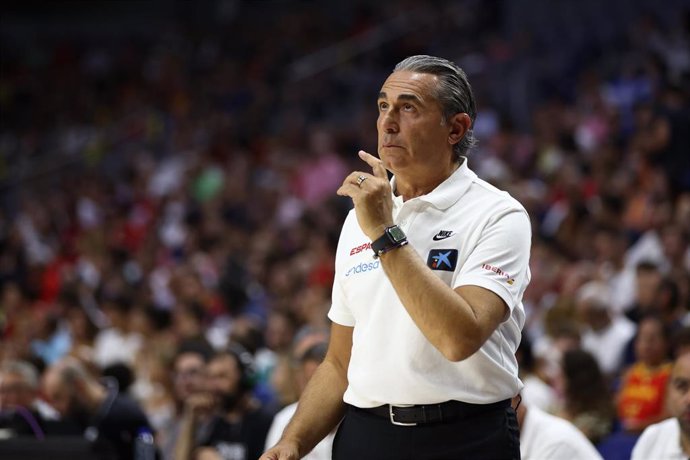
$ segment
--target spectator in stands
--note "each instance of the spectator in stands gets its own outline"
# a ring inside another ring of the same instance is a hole
[[[206,366],[213,353],[212,348],[204,341],[187,341],[180,344],[173,362],[174,395],[176,408],[176,412],[164,423],[157,439],[160,446],[164,460],[175,460],[175,446],[181,429],[185,405],[192,397],[205,391]],[[199,422],[200,427],[209,420]]]
[[[623,428],[629,432],[638,433],[650,425],[668,417],[664,407],[664,403],[667,383],[671,370],[671,363],[669,359],[670,337],[669,329],[664,323],[660,315],[648,314],[640,320],[638,331],[634,344],[637,360],[624,375],[617,396],[617,413]]]
[[[646,428],[638,440],[632,452],[632,460],[667,459],[681,460],[690,457],[690,353],[684,352],[676,357],[669,380],[667,406],[671,417],[663,421],[653,424]]]
[[[42,388],[48,402],[55,407],[63,421],[74,423],[87,440],[103,445],[102,449],[113,449],[119,460],[128,460],[132,458],[134,450],[134,441],[141,430],[153,431],[145,414],[134,400],[118,392],[116,385],[102,383],[87,371],[85,367],[74,358],[66,358],[47,369],[43,377]]]
[[[237,460],[246,460],[258,458],[263,451],[266,436],[272,422],[274,414],[261,405],[252,394],[254,382],[253,357],[243,348],[236,344],[230,343],[226,349],[215,354],[208,363],[206,377],[206,393],[196,395],[186,401],[184,416],[175,451],[177,458]],[[194,438],[202,416],[211,413],[213,417],[207,431],[201,435],[199,439]]]
[[[624,357],[625,348],[628,343],[635,333],[635,326],[627,319],[621,315],[612,312],[610,288],[604,283],[596,281],[592,281],[579,288],[576,297],[576,304],[578,312],[585,325],[585,329],[582,336],[582,348],[592,354],[596,359],[601,372],[608,378],[613,378],[620,372]]]
[[[83,361],[94,362],[94,345],[95,339],[98,333],[98,330],[83,308],[78,305],[67,307],[66,314],[71,341],[71,347],[68,354]]]
[[[562,407],[558,414],[575,425],[593,444],[597,443],[613,430],[615,414],[612,398],[604,377],[595,359],[589,352],[582,350],[570,350],[563,355],[562,364],[562,373],[555,383],[556,390],[563,398]]]
[[[172,320],[172,327],[174,335],[181,341],[190,340],[206,340],[204,326],[204,322],[206,314],[203,308],[200,304],[194,302],[178,304],[173,311]]]
[[[531,342],[524,333],[516,354],[520,371],[520,378],[524,384],[521,394],[523,404],[526,403],[533,407],[538,408],[546,412],[551,412],[556,409],[557,403],[557,396],[554,390],[548,382],[549,380],[547,372],[545,368],[546,365],[543,359],[535,359],[532,350]],[[521,416],[518,411],[518,418]]]
[[[550,414],[537,407],[519,401],[519,395],[513,402],[517,407],[518,422],[520,426],[520,448],[522,460],[602,460],[601,456],[592,444],[577,427],[567,420]]]
[[[120,362],[126,363],[131,366],[142,343],[142,337],[131,329],[129,318],[133,305],[132,299],[123,295],[119,295],[113,299],[104,299],[102,308],[110,323],[109,327],[100,331],[95,338],[94,347],[94,360],[102,368]]]
[[[596,252],[597,273],[609,287],[611,294],[611,312],[615,315],[623,313],[633,305],[635,291],[635,276],[634,271],[625,266],[624,259],[627,241],[623,228],[608,226],[602,226],[595,230],[593,237],[593,246]]]
[[[297,367],[296,372],[297,385],[300,393],[304,390],[305,386],[324,358],[327,350],[327,340],[323,340],[322,336],[318,333],[315,343],[313,334],[302,336],[299,342],[294,345],[293,350],[294,365]],[[285,407],[276,414],[267,436],[265,448],[268,449],[278,442],[285,428],[296,411],[298,402],[294,402]],[[314,449],[303,458],[307,460],[331,460],[334,432],[324,438]]]
[[[636,266],[636,281],[635,279],[636,292],[635,301],[632,307],[626,314],[627,317],[638,324],[640,318],[649,312],[654,311],[657,300],[657,293],[662,280],[662,275],[657,265],[651,262],[643,261]]]
[[[58,419],[58,413],[39,396],[39,376],[37,371],[30,363],[22,361],[8,361],[0,364],[0,427],[10,429],[13,435],[30,435],[42,438],[46,431],[45,421]]]

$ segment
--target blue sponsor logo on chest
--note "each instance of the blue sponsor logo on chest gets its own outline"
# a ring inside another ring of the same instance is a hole
[[[427,260],[427,265],[433,270],[454,271],[457,264],[458,250],[454,249],[436,249],[430,251]]]

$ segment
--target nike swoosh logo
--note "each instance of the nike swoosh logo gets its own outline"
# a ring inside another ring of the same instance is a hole
[[[436,235],[432,238],[434,241],[438,241],[443,240],[448,238],[453,235]]]

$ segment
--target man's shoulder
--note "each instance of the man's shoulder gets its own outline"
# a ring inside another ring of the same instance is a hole
[[[664,434],[668,435],[672,435],[679,434],[679,428],[678,421],[674,418],[668,418],[668,419],[658,422],[647,427],[642,433],[641,438],[645,436],[655,437]]]
[[[645,429],[633,448],[632,459],[643,459],[673,450],[679,451],[680,433],[678,422],[675,418],[670,418],[663,421],[650,425]]]
[[[138,423],[142,426],[149,426],[149,422],[145,413],[141,407],[134,399],[127,395],[123,394],[119,394],[113,398],[111,407],[107,410],[104,416],[104,422],[116,420],[123,421],[129,421]]]
[[[483,205],[488,205],[511,210],[518,210],[526,213],[524,206],[508,192],[499,188],[488,182],[478,177],[475,177],[467,194],[475,201],[480,199]]]

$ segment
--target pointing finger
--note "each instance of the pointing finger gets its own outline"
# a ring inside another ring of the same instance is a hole
[[[359,154],[360,158],[372,167],[372,169],[374,176],[388,180],[387,172],[381,160],[366,152],[360,149]]]

